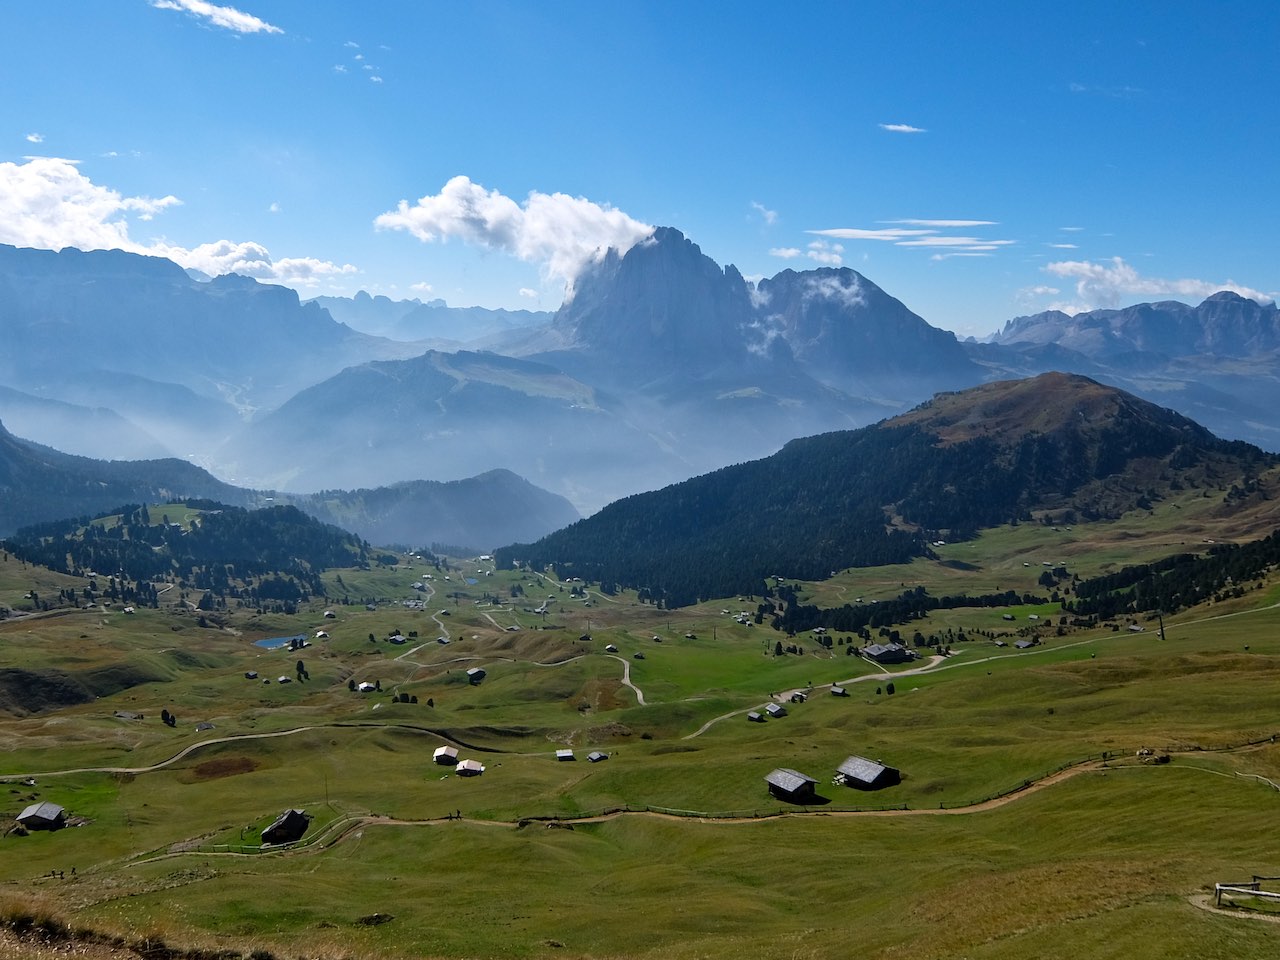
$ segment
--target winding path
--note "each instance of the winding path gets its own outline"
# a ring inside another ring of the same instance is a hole
[[[633,683],[630,678],[630,662],[624,657],[609,654],[609,656],[623,664],[623,676],[621,681],[623,685],[633,690],[640,706],[646,706],[646,701],[644,695],[640,688]]]

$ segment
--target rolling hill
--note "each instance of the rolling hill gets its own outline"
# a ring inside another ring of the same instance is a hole
[[[841,568],[901,562],[929,553],[933,539],[963,539],[989,526],[1034,520],[1063,523],[1115,517],[1149,505],[1174,491],[1198,487],[1213,495],[1233,484],[1243,500],[1259,490],[1259,476],[1277,464],[1276,457],[1242,442],[1220,440],[1187,418],[1081,376],[1048,373],[1029,380],[996,383],[941,396],[904,415],[870,427],[799,439],[767,459],[726,468],[652,493],[630,497],[537,542],[504,547],[497,555],[502,564],[520,563],[643,590],[670,605],[757,591],[763,579],[780,569],[805,579],[820,579]]]

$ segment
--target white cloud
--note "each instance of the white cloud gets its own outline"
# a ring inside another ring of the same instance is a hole
[[[968,228],[980,226],[990,226],[997,225],[998,221],[980,220],[917,219],[906,218],[889,220],[878,222],[913,226],[939,228]]]
[[[424,242],[444,241],[453,238],[488,249],[501,250],[526,262],[539,263],[547,275],[563,279],[569,287],[587,264],[600,259],[610,247],[623,253],[652,233],[653,228],[612,207],[562,193],[549,194],[533,191],[521,204],[495,190],[491,191],[461,175],[449,180],[437,195],[426,195],[412,205],[402,199],[395,210],[381,214],[373,220],[376,228],[405,230]]]
[[[1016,241],[1008,240],[987,240],[978,238],[961,236],[931,236],[915,239],[894,241],[896,245],[907,247],[954,247],[975,250],[993,250],[1003,246],[1013,245]]]
[[[282,29],[266,22],[257,17],[228,6],[221,6],[202,0],[151,0],[153,8],[186,12],[204,20],[211,25],[231,30],[238,33],[254,33],[283,34]]]
[[[787,260],[799,257],[804,253],[799,248],[791,247],[782,247],[780,248],[772,248],[768,251],[769,255]]]
[[[182,266],[199,269],[211,275],[233,272],[282,283],[312,285],[322,278],[358,272],[352,264],[340,265],[312,258],[287,258],[274,261],[265,247],[251,242],[219,241],[189,249],[160,241],[144,244],[130,238],[130,220],[148,221],[169,207],[181,204],[177,197],[126,197],[85,177],[73,160],[34,156],[22,164],[0,163],[0,242],[46,249],[72,247],[85,250],[112,249],[168,258]]]
[[[1077,249],[1078,245],[1074,243],[1048,243],[1047,246],[1057,249]]]
[[[880,123],[879,127],[883,130],[890,132],[912,134],[928,132],[925,129],[902,123]]]
[[[1018,292],[1020,298],[1026,299],[1043,296],[1057,296],[1061,292],[1059,288],[1046,285],[1035,285],[1023,289]]]
[[[370,81],[374,83],[381,84],[384,82],[382,77],[377,75],[373,75],[369,77]]]
[[[274,214],[281,212],[281,205],[277,202],[272,202],[267,209],[269,210],[267,211]]]
[[[773,225],[778,220],[778,211],[769,209],[757,201],[751,201],[751,207],[759,213],[767,225]]]
[[[1064,226],[1059,228],[1061,231],[1068,232],[1080,232],[1084,230],[1084,228],[1080,226]]]
[[[359,49],[360,45],[353,41],[347,41],[342,45],[345,47],[355,49]]]
[[[897,227],[881,229],[839,228],[805,231],[810,234],[838,239],[854,240],[852,239],[869,240],[894,241],[906,237],[923,236],[938,233],[933,229],[909,229]]]
[[[186,267],[193,267],[213,276],[230,273],[293,285],[313,286],[324,278],[358,273],[357,269],[349,264],[340,266],[333,263],[308,257],[273,259],[266,247],[253,242],[235,242],[223,240],[212,243],[203,244],[189,250],[178,247],[156,246],[147,251],[165,256]]]
[[[429,294],[433,292],[433,285],[425,282],[417,282],[410,285],[410,289],[419,292]]]
[[[989,257],[993,254],[986,252],[980,252],[985,248],[979,247],[966,248],[966,251],[954,251],[943,253],[935,253],[930,256],[930,261],[943,261],[949,259],[960,257],[968,258]]]
[[[26,134],[25,141],[35,144],[42,143],[45,139],[43,134],[36,132]]]
[[[839,244],[833,244],[823,240],[818,240],[810,243],[805,254],[808,258],[822,264],[837,266],[841,265],[843,261],[842,254],[845,248]]]
[[[333,65],[333,71],[342,74],[344,74],[348,72],[347,66],[341,64]]]
[[[1273,297],[1231,281],[1213,282],[1196,279],[1165,279],[1142,276],[1119,256],[1106,261],[1062,261],[1047,264],[1043,269],[1052,275],[1076,281],[1076,294],[1081,303],[1055,306],[1067,312],[1118,306],[1124,297],[1171,295],[1192,298],[1203,298],[1222,290],[1227,290],[1262,303],[1272,302]],[[1067,310],[1068,305],[1074,307],[1074,311]]]
[[[847,307],[852,307],[862,304],[865,299],[857,276],[846,270],[843,274],[808,277],[803,294],[804,299],[820,298],[839,301]]]
[[[538,291],[531,288],[521,287],[518,292],[521,297],[530,298],[538,298]]]

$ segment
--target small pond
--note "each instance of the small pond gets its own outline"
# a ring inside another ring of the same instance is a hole
[[[292,640],[296,640],[305,643],[307,638],[305,634],[263,639],[254,642],[254,645],[266,649],[275,649],[288,646]]]

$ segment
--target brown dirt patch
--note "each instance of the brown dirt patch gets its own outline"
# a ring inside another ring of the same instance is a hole
[[[206,780],[222,778],[252,772],[258,768],[258,763],[249,757],[240,756],[214,759],[201,763],[192,769],[192,778],[196,780]]]

